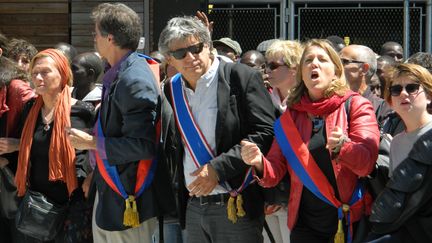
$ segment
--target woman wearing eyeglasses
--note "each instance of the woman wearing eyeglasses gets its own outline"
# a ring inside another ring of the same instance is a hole
[[[288,99],[288,110],[274,123],[275,139],[268,154],[264,156],[255,144],[243,140],[241,154],[245,163],[253,166],[260,177],[259,184],[264,187],[273,187],[288,173],[290,180],[290,193],[288,203],[288,226],[291,231],[290,242],[340,242],[344,239],[344,234],[348,239],[353,237],[352,224],[356,222],[370,209],[371,199],[362,186],[358,178],[369,174],[373,169],[378,153],[379,132],[371,103],[367,100],[349,89],[344,74],[344,69],[338,55],[328,42],[323,40],[312,40],[306,44],[297,73],[297,84],[292,90]]]
[[[390,179],[385,188],[376,199],[373,205],[370,220],[373,224],[372,232],[381,236],[372,242],[432,242],[432,150],[432,116],[427,111],[427,105],[431,102],[432,90],[432,75],[423,67],[413,64],[400,64],[393,69],[392,77],[388,82],[388,88],[384,95],[386,100],[403,120],[406,126],[406,130],[393,137],[390,148]]]

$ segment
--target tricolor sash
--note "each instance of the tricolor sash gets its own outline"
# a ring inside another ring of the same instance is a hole
[[[314,160],[308,149],[307,145],[303,141],[289,112],[285,112],[274,124],[275,137],[282,152],[287,161],[288,165],[300,179],[306,188],[312,192],[317,197],[328,204],[338,209],[338,230],[335,236],[335,242],[344,242],[344,237],[342,219],[346,216],[346,222],[349,226],[349,231],[347,237],[347,242],[352,242],[352,223],[350,219],[350,215],[351,207],[355,207],[360,203],[364,193],[363,185],[359,182],[354,191],[349,204],[344,204],[337,199],[333,188]]]
[[[171,94],[174,114],[177,127],[181,135],[183,142],[190,153],[196,168],[203,166],[215,157],[215,154],[210,147],[194,118],[189,106],[182,84],[180,73],[174,76],[170,84],[171,86]],[[241,194],[240,194],[247,186],[255,181],[252,172],[252,168],[249,168],[245,176],[241,185],[236,189],[231,189],[231,188],[226,181],[219,184],[226,189],[230,193],[230,197],[227,208],[228,218],[234,223],[236,223],[237,217],[243,217],[245,213],[242,207],[243,201]],[[236,198],[236,206],[234,206],[234,201]]]
[[[101,159],[97,150],[95,150],[95,157],[98,168],[101,175],[104,180],[109,186],[115,192],[125,199],[125,211],[123,224],[126,226],[135,227],[139,226],[139,215],[138,213],[135,199],[139,197],[143,192],[146,189],[150,186],[154,176],[157,164],[156,156],[154,159],[142,160],[139,161],[136,178],[136,182],[133,196],[129,195],[122,184],[119,174],[115,165],[114,166],[110,165],[107,159]],[[101,124],[101,118],[99,114],[97,125],[96,136],[99,137],[105,138],[104,135]],[[157,134],[156,138],[159,138],[160,130],[160,122],[158,122],[156,126]]]

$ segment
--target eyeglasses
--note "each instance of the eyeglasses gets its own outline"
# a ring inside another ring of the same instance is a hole
[[[399,96],[404,88],[406,92],[411,95],[417,93],[420,87],[420,84],[416,83],[412,83],[410,84],[405,85],[407,86],[398,85],[394,85],[390,87],[389,88],[389,89],[391,96]]]
[[[354,60],[344,59],[346,58],[340,58],[343,65],[347,65],[351,63],[365,64],[364,63],[366,62]]]
[[[200,43],[184,48],[178,49],[174,51],[169,51],[169,54],[172,55],[175,59],[179,60],[184,59],[188,52],[189,52],[193,54],[198,54],[202,52],[204,45],[204,43]]]
[[[272,62],[268,63],[266,63],[265,66],[265,68],[267,68],[271,70],[272,71],[280,67],[281,66],[288,66],[285,64],[283,64]]]

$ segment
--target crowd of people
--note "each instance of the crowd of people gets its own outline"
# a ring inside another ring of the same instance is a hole
[[[404,58],[402,46],[395,42],[385,42],[378,54],[362,43],[348,44],[336,36],[304,42],[278,39],[267,40],[244,53],[239,43],[228,37],[212,40],[213,24],[202,11],[195,16],[175,17],[169,20],[160,34],[158,48],[147,56],[136,51],[142,32],[140,16],[122,3],[103,3],[94,8],[90,16],[94,23],[95,52],[78,53],[72,45],[65,42],[39,52],[30,42],[0,35],[0,242],[75,242],[146,242],[190,243],[267,242],[287,243],[312,242],[432,242],[432,118],[430,106],[432,95],[432,53],[418,53]]]

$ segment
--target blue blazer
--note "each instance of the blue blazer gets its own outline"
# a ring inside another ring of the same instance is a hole
[[[142,159],[151,159],[158,154],[158,144],[156,144],[156,132],[155,128],[160,112],[160,93],[158,85],[145,59],[137,53],[133,53],[122,62],[117,77],[111,85],[106,99],[102,101],[100,112],[101,123],[105,138],[105,152],[110,165],[115,165],[119,173],[121,182],[129,195],[133,195],[135,186],[138,161]],[[123,225],[123,215],[125,207],[125,200],[110,188],[101,176],[99,171],[96,167],[94,178],[98,192],[99,200],[96,210],[96,224],[104,230],[117,231],[127,229]],[[152,184],[137,200],[137,205],[141,222],[170,210],[165,201],[173,201],[170,187],[167,174],[162,163],[158,163],[155,177]]]

